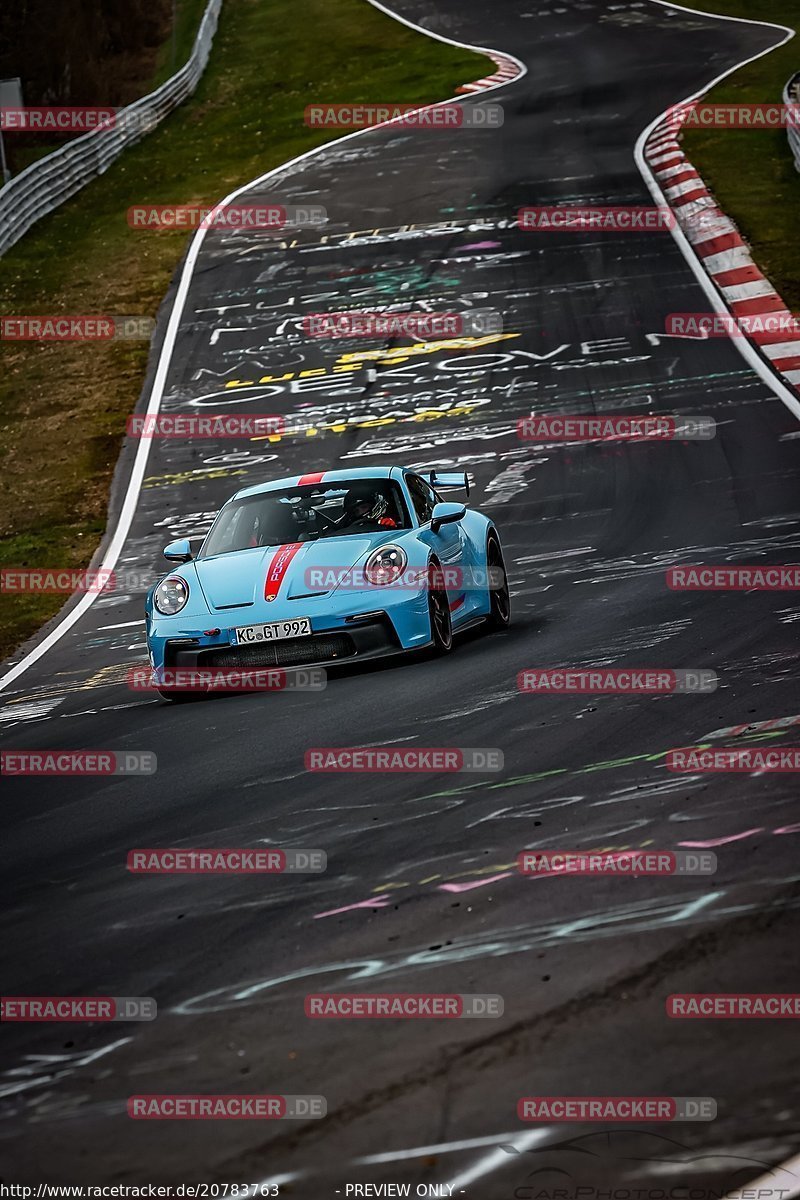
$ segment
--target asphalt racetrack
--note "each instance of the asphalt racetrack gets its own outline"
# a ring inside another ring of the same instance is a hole
[[[4,1182],[279,1182],[281,1196],[344,1196],[349,1185],[439,1185],[441,1193],[497,1200],[554,1195],[558,1188],[641,1188],[646,1199],[689,1185],[705,1200],[764,1176],[798,1152],[797,1034],[790,1020],[670,1020],[665,998],[679,992],[791,992],[797,983],[799,818],[795,777],[784,774],[677,774],[666,769],[664,754],[678,746],[794,745],[796,726],[728,735],[726,729],[800,715],[796,602],[791,592],[679,592],[666,587],[668,566],[792,563],[800,545],[798,422],[728,340],[665,337],[667,313],[708,311],[708,301],[669,232],[526,232],[514,223],[520,205],[653,203],[632,154],[639,134],[657,115],[723,71],[781,39],[776,31],[623,0],[408,0],[396,11],[449,37],[516,55],[528,73],[498,92],[463,99],[463,106],[503,103],[502,129],[371,129],[277,174],[244,199],[326,206],[329,224],[292,235],[210,231],[195,266],[168,372],[162,412],[279,412],[287,422],[280,440],[155,440],[118,570],[156,578],[170,538],[202,534],[231,492],[265,478],[379,462],[467,470],[475,481],[470,501],[497,521],[509,566],[514,620],[505,634],[468,633],[449,657],[332,672],[325,692],[235,696],[175,707],[126,686],[127,669],[145,661],[141,590],[103,597],[2,695],[3,749],[94,748],[155,752],[159,768],[153,777],[7,779],[4,790],[2,961],[6,993],[155,997],[160,1015],[149,1024],[5,1026],[0,1157]],[[503,336],[422,347],[306,338],[303,313],[398,303],[444,312],[493,307],[503,314]],[[714,440],[536,447],[519,440],[516,421],[531,413],[700,413],[718,422]],[[132,876],[124,866],[131,847],[272,845],[324,848],[327,873],[295,876]],[[714,848],[719,868],[712,878],[521,878],[513,863],[524,849]],[[711,694],[549,696],[518,693],[519,670],[561,664],[711,668],[720,684]],[[307,991],[499,993],[505,1014],[496,1020],[309,1021],[303,1011]],[[665,1125],[523,1124],[516,1101],[530,1095],[714,1097],[717,1120]],[[325,1120],[181,1122],[129,1120],[130,1094],[247,1092],[325,1096]],[[312,774],[303,765],[311,746],[499,747],[505,767],[494,774]],[[136,445],[125,446],[112,499],[112,527],[124,497]]]

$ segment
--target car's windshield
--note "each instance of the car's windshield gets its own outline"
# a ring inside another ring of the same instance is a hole
[[[345,480],[329,485],[308,485],[271,491],[232,501],[222,509],[199,556],[203,557],[255,547],[269,546],[386,530],[411,528],[402,492],[397,483],[387,478]]]

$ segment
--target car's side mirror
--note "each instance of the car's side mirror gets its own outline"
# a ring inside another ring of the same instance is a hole
[[[185,538],[173,541],[164,548],[163,553],[164,558],[171,562],[177,562],[182,563],[190,561],[193,556],[189,539]]]
[[[434,506],[431,518],[431,531],[437,534],[442,525],[460,521],[466,515],[466,506],[462,504],[447,502],[439,502]]]

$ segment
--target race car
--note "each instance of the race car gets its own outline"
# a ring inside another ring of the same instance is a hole
[[[189,538],[171,542],[164,550],[165,559],[182,566],[159,580],[147,593],[146,633],[154,686],[168,700],[190,699],[196,692],[180,687],[181,677],[203,677],[205,668],[240,671],[342,664],[421,650],[443,655],[452,649],[454,633],[481,622],[496,630],[508,626],[510,618],[509,590],[499,534],[492,520],[462,503],[444,502],[439,492],[455,488],[470,492],[466,474],[380,466],[324,471],[270,481],[241,490],[223,505],[195,556]]]

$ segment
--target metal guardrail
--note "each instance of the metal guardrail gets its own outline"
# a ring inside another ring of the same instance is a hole
[[[783,100],[784,105],[798,105],[798,114],[800,118],[800,72],[789,81],[784,91]],[[794,158],[796,169],[800,172],[800,124],[796,125],[788,124],[788,139]]]
[[[194,92],[207,64],[223,0],[209,0],[191,54],[184,67],[153,92],[118,112],[113,126],[96,128],[27,167],[0,189],[0,255],[20,239],[35,222],[52,211],[105,171],[125,149],[139,141]]]

